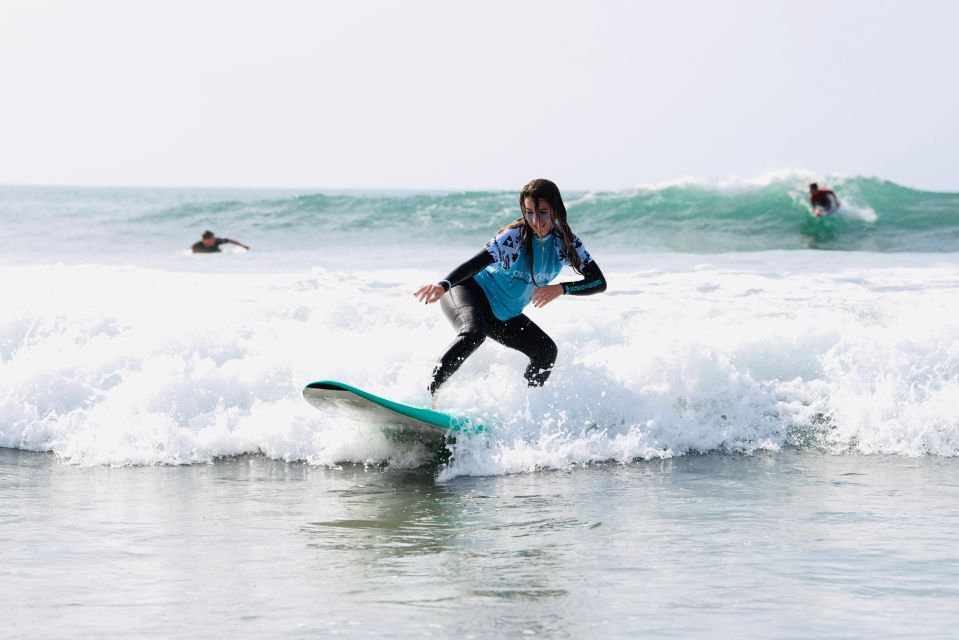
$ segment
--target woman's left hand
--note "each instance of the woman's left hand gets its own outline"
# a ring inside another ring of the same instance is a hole
[[[552,284],[535,288],[532,294],[532,302],[535,307],[540,308],[564,294],[562,285],[558,284]]]

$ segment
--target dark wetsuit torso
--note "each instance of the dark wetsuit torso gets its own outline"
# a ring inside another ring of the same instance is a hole
[[[451,272],[445,279],[450,285],[448,293],[441,298],[441,309],[459,333],[434,369],[429,391],[433,395],[478,347],[488,336],[510,348],[518,350],[531,358],[524,375],[530,386],[542,386],[549,376],[557,355],[557,348],[553,340],[523,313],[503,319],[496,315],[487,293],[474,276],[485,270],[487,278],[514,279],[521,276],[507,273],[525,250],[525,246],[515,246],[511,243],[508,251],[502,251],[503,240],[516,236],[515,232],[507,232],[499,235],[488,243],[486,248]],[[574,246],[580,255],[583,280],[561,283],[566,295],[589,295],[606,290],[606,281],[601,271],[577,239]],[[557,247],[558,255],[562,254],[563,262],[568,260],[561,247]],[[547,282],[537,281],[536,286],[544,286]],[[539,267],[534,257],[534,266]]]
[[[835,194],[830,190],[819,189],[814,195],[810,194],[810,200],[813,207],[818,207],[826,211],[832,211],[836,206],[836,201]]]
[[[221,252],[220,245],[230,242],[229,239],[223,238],[216,238],[214,245],[210,246],[205,245],[201,240],[192,245],[192,253],[208,253]]]

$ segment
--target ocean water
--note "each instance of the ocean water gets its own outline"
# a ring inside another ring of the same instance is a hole
[[[437,306],[418,305],[411,293],[474,254],[499,227],[518,216],[515,192],[442,193],[0,187],[0,487],[4,584],[16,586],[15,610],[27,618],[49,610],[36,602],[61,564],[78,571],[53,600],[58,611],[90,633],[134,633],[101,625],[117,591],[94,584],[100,559],[134,571],[130,590],[147,589],[128,606],[137,617],[166,603],[184,616],[152,631],[171,636],[218,621],[233,635],[261,635],[267,623],[290,637],[329,634],[465,635],[452,613],[474,622],[476,638],[494,635],[494,622],[538,635],[574,637],[643,628],[653,635],[710,635],[714,607],[742,624],[721,636],[948,637],[946,600],[956,597],[957,557],[939,548],[953,527],[959,434],[959,194],[922,192],[880,179],[836,176],[818,182],[836,190],[845,205],[837,216],[814,220],[805,202],[807,172],[783,172],[749,180],[683,180],[618,192],[565,192],[572,227],[604,270],[610,287],[602,296],[562,299],[528,314],[554,338],[561,351],[548,386],[530,391],[523,386],[524,357],[488,341],[440,393],[441,408],[480,417],[493,432],[449,443],[446,455],[314,409],[299,397],[304,383],[335,378],[409,404],[427,404],[429,371],[454,335]],[[298,595],[253,598],[246,613],[211,595],[236,561],[245,580]],[[215,577],[188,588],[211,603],[186,606],[175,585],[190,577],[169,567],[180,561],[205,564]],[[195,256],[188,248],[205,228],[253,247]],[[293,560],[324,568],[315,580],[341,580],[344,592],[285,574]],[[463,598],[506,609],[502,618],[470,618]],[[823,590],[844,614],[808,621]],[[271,571],[267,532],[291,555]],[[391,567],[359,577],[342,559]],[[309,592],[336,608],[303,614]],[[400,626],[363,617],[381,605]],[[744,510],[743,520],[725,504],[727,487]],[[15,637],[35,636],[36,626],[10,626]],[[203,556],[216,540],[224,543],[223,556]],[[915,617],[891,628],[890,611]],[[461,547],[478,535],[478,559]],[[759,547],[759,559],[726,551]],[[700,540],[727,525],[735,535]],[[872,537],[854,550],[857,527]],[[917,538],[914,554],[895,540]],[[593,585],[577,587],[573,566]],[[678,605],[691,589],[697,607]],[[587,612],[594,597],[611,605]],[[773,625],[779,615],[796,631]],[[693,471],[701,482],[677,482]],[[199,534],[212,521],[215,538]],[[543,573],[522,573],[529,562]]]
[[[0,590],[4,601],[3,638],[143,637],[164,638],[596,638],[955,638],[959,559],[954,543],[959,495],[959,466],[941,457],[839,456],[796,451],[752,455],[694,455],[627,465],[606,463],[557,471],[436,481],[433,470],[288,463],[262,456],[239,456],[208,465],[86,468],[54,463],[48,455],[0,448]]]

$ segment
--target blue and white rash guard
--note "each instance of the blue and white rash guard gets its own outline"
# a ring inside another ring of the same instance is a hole
[[[532,240],[532,252],[536,285],[530,275],[529,258],[522,236],[523,227],[504,230],[493,237],[477,255],[457,267],[440,282],[446,290],[473,277],[484,293],[496,318],[505,321],[520,315],[525,307],[531,300],[533,289],[547,284],[559,274],[563,266],[572,266],[563,246],[562,240],[555,231],[542,240],[534,236]],[[572,245],[580,260],[581,280],[562,283],[564,294],[580,296],[596,294],[606,290],[606,281],[599,267],[589,254],[578,237],[574,236]]]
[[[548,284],[559,275],[563,267],[572,265],[563,247],[562,241],[555,232],[542,239],[532,236],[532,256],[528,255],[522,236],[522,227],[505,230],[494,237],[486,244],[485,249],[493,259],[493,263],[475,275],[475,279],[488,297],[494,316],[504,321],[522,314],[524,308],[530,303],[534,287]],[[574,236],[573,245],[584,268],[592,259],[580,240]],[[529,259],[532,259],[535,284],[530,272]]]

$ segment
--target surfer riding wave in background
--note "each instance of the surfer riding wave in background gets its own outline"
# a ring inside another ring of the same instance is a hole
[[[606,291],[606,281],[599,267],[569,227],[566,209],[557,185],[547,179],[534,179],[521,190],[519,201],[522,216],[499,230],[479,253],[456,268],[438,283],[422,285],[413,295],[427,305],[440,300],[443,312],[458,331],[457,336],[435,367],[429,387],[435,409],[437,391],[487,337],[527,355],[530,359],[524,375],[530,387],[542,386],[549,377],[557,355],[557,348],[553,340],[522,312],[531,301],[535,307],[542,307],[563,295],[589,295]],[[583,279],[557,284],[549,284],[560,272],[564,265],[572,267]]]
[[[833,214],[840,208],[841,204],[837,196],[833,191],[826,189],[820,189],[817,183],[813,183],[809,185],[810,200],[813,215],[819,217]]]

